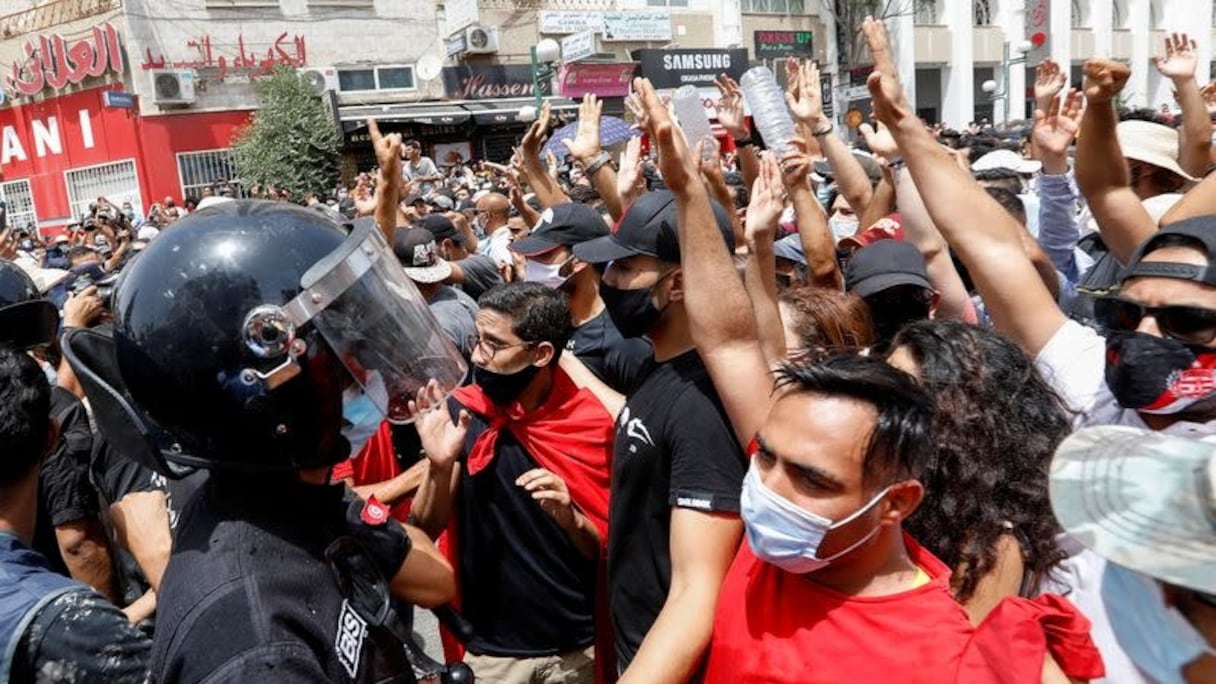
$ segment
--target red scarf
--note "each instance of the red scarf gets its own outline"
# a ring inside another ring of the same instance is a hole
[[[564,371],[554,368],[550,394],[540,407],[528,413],[517,401],[507,408],[495,405],[477,385],[461,387],[452,394],[456,401],[489,424],[477,438],[467,458],[467,476],[475,475],[489,466],[495,457],[498,436],[507,429],[536,463],[565,481],[573,504],[597,529],[600,539],[600,564],[605,563],[608,533],[608,512],[614,420],[600,402],[589,390],[577,388]],[[439,548],[455,568],[459,562],[457,529],[454,516],[439,540]],[[615,661],[614,655],[606,654],[601,644],[611,642],[611,628],[605,619],[606,611],[597,610],[597,660]],[[444,630],[443,635],[446,659],[453,661],[463,657],[463,647]]]

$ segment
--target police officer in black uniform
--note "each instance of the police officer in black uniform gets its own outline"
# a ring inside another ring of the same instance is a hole
[[[374,227],[362,227],[348,234],[319,213],[267,202],[237,201],[195,212],[158,237],[126,271],[114,291],[112,339],[93,331],[75,331],[67,337],[66,352],[90,398],[102,430],[127,453],[172,476],[181,465],[210,469],[208,482],[184,507],[159,595],[151,677],[157,682],[414,682],[414,675],[402,660],[401,643],[384,637],[374,613],[388,604],[367,600],[368,588],[385,587],[396,598],[431,608],[454,596],[453,571],[422,532],[389,520],[385,506],[344,501],[344,488],[329,483],[329,469],[362,445],[384,418],[404,417],[408,400],[428,377],[461,378],[465,369]]]

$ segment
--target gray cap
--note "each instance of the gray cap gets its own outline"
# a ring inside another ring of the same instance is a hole
[[[1057,520],[1073,538],[1107,560],[1162,581],[1206,593],[1216,592],[1216,442],[1197,440],[1127,427],[1106,426],[1083,429],[1064,440],[1056,452],[1050,472],[1050,498]]]

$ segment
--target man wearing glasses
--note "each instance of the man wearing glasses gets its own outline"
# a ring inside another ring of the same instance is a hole
[[[572,330],[565,294],[541,284],[521,282],[493,288],[480,299],[472,348],[473,384],[444,399],[437,386],[425,389],[411,407],[430,467],[412,508],[417,524],[434,537],[447,530],[447,553],[457,570],[459,607],[476,631],[465,658],[480,680],[508,682],[593,682],[595,591],[598,565],[606,547],[613,418],[588,390],[578,390],[557,364]]]

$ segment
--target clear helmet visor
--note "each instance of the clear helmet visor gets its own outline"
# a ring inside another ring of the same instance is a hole
[[[311,323],[370,399],[391,423],[409,423],[408,403],[431,378],[437,381],[446,393],[461,384],[468,370],[462,356],[440,327],[423,296],[406,275],[379,230],[367,223],[356,228],[339,248],[308,270],[301,279],[302,293],[286,307],[296,324]]]

